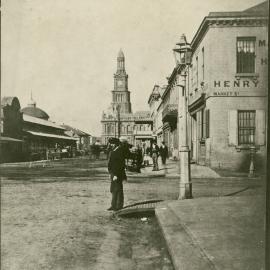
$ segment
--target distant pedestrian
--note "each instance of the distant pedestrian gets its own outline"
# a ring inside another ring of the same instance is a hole
[[[113,150],[112,145],[108,142],[106,149],[107,161],[109,159],[111,151]]]
[[[97,161],[100,157],[101,147],[101,145],[99,141],[98,139],[95,143],[95,147],[96,157]]]
[[[110,138],[109,141],[112,147],[112,150],[109,157],[108,165],[108,169],[110,176],[111,180],[110,191],[112,194],[111,206],[107,210],[111,210],[116,211],[122,209],[124,204],[123,181],[124,180],[126,179],[125,166],[126,148],[120,143],[119,139],[115,138]]]
[[[140,173],[141,172],[141,168],[143,160],[143,153],[141,148],[139,144],[137,144],[135,155],[136,157],[136,172]]]
[[[158,171],[159,169],[158,164],[159,148],[156,142],[157,141],[154,141],[151,148],[151,155],[153,162],[153,171]]]
[[[168,157],[168,148],[163,140],[162,143],[159,149],[160,157],[161,155],[162,164],[164,165],[166,164],[166,160]]]

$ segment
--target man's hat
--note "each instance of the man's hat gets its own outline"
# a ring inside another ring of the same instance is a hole
[[[110,137],[112,138],[109,138],[108,142],[111,144],[119,144],[120,142],[118,138]]]

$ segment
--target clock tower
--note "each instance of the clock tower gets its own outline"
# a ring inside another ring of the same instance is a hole
[[[130,96],[130,91],[128,91],[128,75],[126,74],[125,67],[125,58],[122,50],[120,48],[120,50],[117,57],[117,70],[115,74],[114,75],[114,89],[112,92],[112,104],[111,102],[112,107],[115,112],[117,111],[117,108],[119,108],[120,112],[125,114],[132,113],[131,107]]]

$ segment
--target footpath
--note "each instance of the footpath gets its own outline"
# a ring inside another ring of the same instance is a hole
[[[156,207],[155,212],[167,245],[175,270],[206,270],[210,269],[261,270],[265,269],[264,266],[265,212],[264,179],[261,177],[253,178],[249,178],[243,175],[242,177],[222,177],[210,168],[193,164],[191,166],[191,175],[193,187],[196,191],[193,199],[184,200],[166,201]],[[169,161],[165,168],[160,166],[160,171],[153,172],[152,167],[142,168],[142,173],[137,175],[133,174],[133,177],[180,177],[177,162],[173,161]]]
[[[152,164],[141,169],[141,173],[129,172],[128,171],[128,176],[135,177],[133,178],[138,178],[143,177],[141,178],[150,177],[148,178],[154,177],[152,178],[159,177],[180,177],[180,170],[177,161],[168,160],[166,165],[162,165],[159,159],[159,169],[160,170],[156,171],[151,170],[153,169]],[[197,164],[191,164],[191,177],[194,178],[220,178],[220,175],[215,172],[211,169],[205,166],[195,165]]]

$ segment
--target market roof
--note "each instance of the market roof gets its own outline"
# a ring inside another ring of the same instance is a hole
[[[66,136],[54,134],[46,133],[42,132],[38,132],[26,130],[23,130],[28,133],[36,136],[47,137],[54,138],[63,139],[76,141],[77,139],[73,137]]]
[[[41,125],[51,127],[58,129],[65,130],[65,128],[52,122],[51,121],[38,118],[25,114],[23,114],[23,120],[26,122],[28,122]]]
[[[0,138],[0,142],[2,143],[15,142],[21,142],[23,141],[15,138],[1,136]]]
[[[74,128],[68,125],[64,124],[63,124],[60,126],[69,131],[71,131],[75,134],[79,136],[91,136],[91,135],[87,133],[76,128]]]
[[[22,113],[26,115],[42,119],[47,120],[49,119],[49,115],[44,111],[41,109],[37,107],[31,106],[27,106],[29,107],[26,107],[22,109],[21,110]]]

